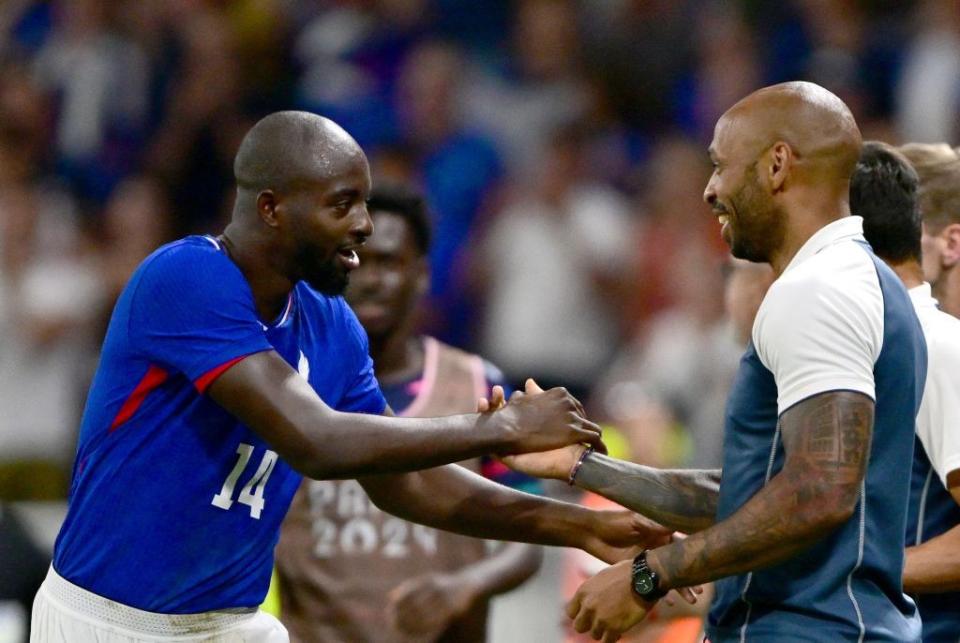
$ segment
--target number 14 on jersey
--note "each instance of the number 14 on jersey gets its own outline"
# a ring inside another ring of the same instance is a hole
[[[236,501],[250,507],[250,517],[259,520],[265,503],[264,492],[268,479],[274,468],[278,456],[273,450],[266,450],[258,468],[255,473],[241,490]],[[211,504],[221,509],[228,510],[233,506],[234,502],[233,496],[236,483],[246,467],[254,450],[252,444],[240,443],[237,448],[238,460],[226,479],[220,491],[212,499]]]

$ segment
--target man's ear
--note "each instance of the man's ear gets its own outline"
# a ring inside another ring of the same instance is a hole
[[[944,243],[941,255],[941,262],[944,268],[951,268],[960,263],[960,224],[954,223],[946,226],[939,234]]]
[[[280,224],[277,219],[277,201],[276,196],[273,191],[268,189],[258,193],[256,202],[258,214],[262,221],[271,227],[276,227]]]
[[[779,141],[772,146],[768,152],[768,178],[772,192],[776,193],[783,189],[793,165],[794,158],[793,151],[787,143]]]

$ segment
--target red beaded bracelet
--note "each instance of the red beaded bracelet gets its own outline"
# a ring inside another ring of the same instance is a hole
[[[587,456],[594,452],[594,446],[589,446],[581,453],[577,461],[572,467],[568,477],[568,484],[572,486],[575,484],[575,480],[578,473]]]

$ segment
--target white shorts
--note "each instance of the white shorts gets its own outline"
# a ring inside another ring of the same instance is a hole
[[[154,643],[158,642],[289,643],[289,639],[286,629],[275,617],[260,611],[222,611],[181,615],[154,613],[126,606],[78,587],[58,575],[51,567],[35,598],[32,614],[30,643]]]

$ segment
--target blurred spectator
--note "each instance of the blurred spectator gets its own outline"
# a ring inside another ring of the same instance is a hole
[[[102,220],[102,245],[100,253],[102,286],[104,290],[104,315],[109,315],[115,300],[139,263],[158,247],[171,239],[170,222],[170,204],[160,182],[148,176],[134,176],[126,180],[117,187],[106,206]],[[101,330],[105,332],[107,320],[104,316]]]
[[[696,61],[692,73],[683,77],[677,84],[677,116],[684,130],[698,141],[709,141],[717,118],[743,96],[762,86],[761,72],[754,37],[734,3],[708,3],[695,19],[694,42]]]
[[[908,51],[897,90],[900,111],[898,121],[901,136],[906,140],[931,143],[944,140],[955,141],[960,134],[960,4],[953,0],[923,0],[919,13],[919,32]]]
[[[491,142],[461,122],[461,113],[463,57],[454,46],[429,40],[413,50],[402,67],[397,87],[397,111],[402,133],[400,139],[416,170],[418,182],[422,185],[434,214],[435,241],[431,249],[431,297],[434,317],[430,330],[442,340],[462,344],[467,343],[471,317],[475,312],[464,289],[464,252],[474,231],[478,214],[487,203],[500,175],[500,159]]]
[[[56,21],[49,39],[36,57],[34,70],[43,89],[58,97],[55,147],[58,172],[68,178],[80,197],[102,200],[125,173],[131,169],[141,142],[148,109],[149,73],[148,60],[139,45],[117,32],[111,24],[119,5],[93,0],[59,0],[54,4]]]
[[[673,260],[674,288],[679,294],[678,305],[655,316],[646,333],[639,336],[621,354],[596,389],[601,415],[630,436],[633,444],[675,446],[674,422],[685,428],[693,447],[681,463],[696,468],[719,468],[722,464],[722,421],[727,396],[741,356],[750,338],[754,317],[773,278],[772,270],[766,265],[734,260],[725,287],[721,281],[720,261],[705,262],[701,256],[692,251]],[[678,453],[676,447],[665,453],[647,451],[633,454],[634,461],[655,466],[664,466],[663,461]]]
[[[635,267],[631,276],[633,291],[622,302],[624,325],[631,334],[655,314],[676,304],[679,292],[673,287],[676,267],[683,257],[695,257],[697,262],[709,262],[726,255],[728,251],[720,237],[715,217],[702,199],[702,191],[709,176],[709,164],[704,148],[683,137],[673,136],[664,138],[655,148],[644,167],[640,200],[644,213],[637,231],[635,246],[637,255]]]
[[[0,499],[65,497],[67,472],[73,448],[90,352],[95,348],[88,331],[101,294],[100,284],[71,198],[51,183],[36,179],[35,169],[15,156],[15,149],[0,140],[0,406],[4,411],[0,416]]]
[[[517,180],[527,181],[545,161],[553,133],[558,127],[584,116],[589,106],[590,93],[583,76],[576,6],[571,0],[520,0],[516,6],[510,38],[509,57],[500,76],[477,78],[469,84],[466,106],[469,119],[493,134],[502,152],[509,171]]]
[[[147,163],[168,185],[176,208],[170,212],[177,235],[209,231],[218,228],[232,205],[232,163],[239,141],[253,119],[247,117],[244,112],[241,70],[237,64],[238,53],[236,36],[224,14],[199,3],[177,22],[176,38],[180,61],[169,88],[163,121],[151,142]]]
[[[556,136],[536,183],[498,214],[488,232],[479,255],[475,275],[487,288],[487,307],[482,339],[484,353],[491,356],[512,378],[535,376],[544,384],[561,383],[581,393],[587,389],[615,349],[619,339],[618,316],[619,300],[609,296],[611,286],[618,290],[632,258],[633,223],[626,200],[610,187],[584,179],[581,151],[582,132],[579,126],[562,129]]]

